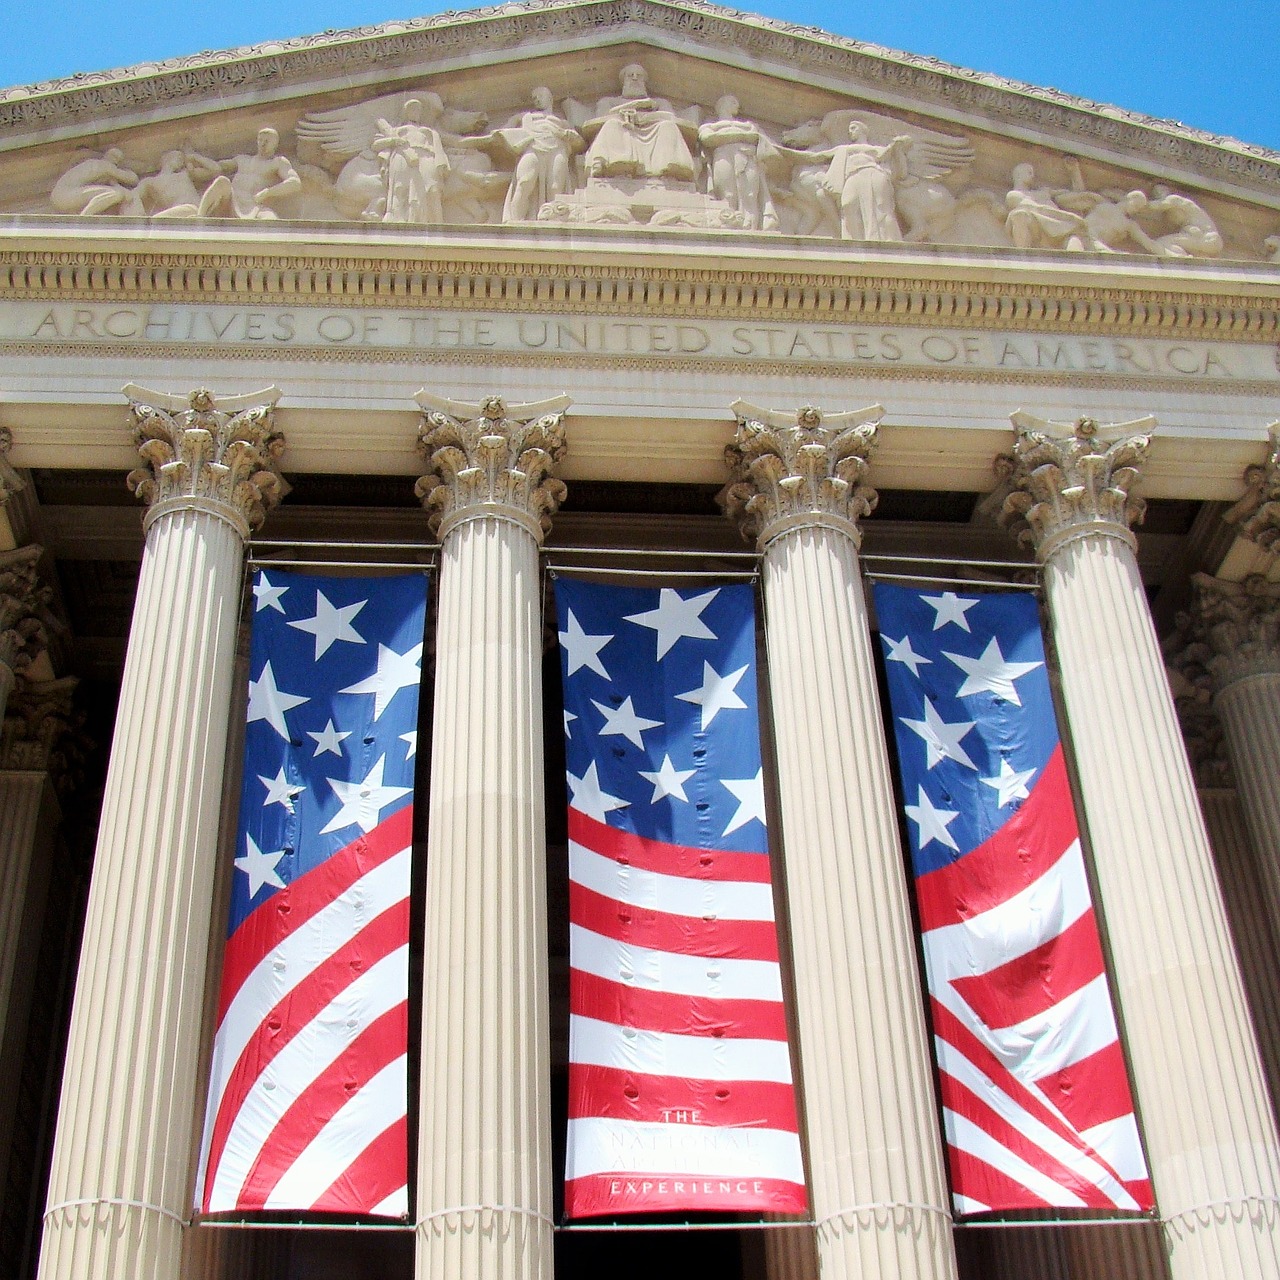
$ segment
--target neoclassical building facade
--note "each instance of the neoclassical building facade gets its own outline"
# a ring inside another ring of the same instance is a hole
[[[41,1280],[529,1278],[685,1264],[743,1280],[1251,1280],[1280,1276],[1280,1005],[1275,984],[1280,895],[1280,155],[1162,121],[691,0],[521,0],[512,4],[0,91],[0,1060],[0,1271]],[[561,1231],[568,927],[558,665],[544,598],[548,571],[587,569],[680,584],[745,573],[761,582],[770,812],[811,1211],[806,1221]],[[415,837],[410,1218],[398,1229],[273,1217],[253,1225],[201,1222],[191,1209],[226,908],[246,683],[246,567],[426,566],[431,574]],[[878,576],[960,586],[1036,585],[1157,1212],[1141,1222],[958,1224],[951,1209],[867,580]]]

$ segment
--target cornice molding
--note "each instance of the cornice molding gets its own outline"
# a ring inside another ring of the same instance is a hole
[[[540,44],[614,43],[650,32],[660,38],[696,41],[735,58],[788,66],[797,77],[839,78],[850,92],[910,97],[921,108],[980,118],[996,128],[1045,133],[1066,144],[1118,152],[1272,197],[1280,196],[1280,156],[1267,149],[1064,93],[826,33],[817,28],[783,22],[695,0],[513,0],[509,3],[421,18],[88,74],[0,91],[0,132],[18,141],[99,129],[102,118],[113,114],[219,104],[216,99],[268,86],[275,92],[302,91],[327,78],[381,74],[388,80],[467,53],[535,55]]]

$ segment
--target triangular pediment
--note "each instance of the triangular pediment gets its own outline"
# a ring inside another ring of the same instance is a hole
[[[637,0],[531,0],[0,92],[0,213],[25,218],[278,221],[285,236],[291,223],[390,223],[494,229],[514,223],[797,236],[834,241],[892,241],[1011,250],[1056,249],[1269,262],[1280,250],[1280,156],[1258,148],[797,26],[701,4]]]

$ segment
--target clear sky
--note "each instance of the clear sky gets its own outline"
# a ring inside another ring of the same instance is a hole
[[[1280,150],[1280,4],[1275,0],[1229,0],[1216,4],[1183,0],[1081,0],[864,0],[858,5],[831,0],[758,0],[753,10],[897,49],[936,56],[947,62],[1060,89]],[[0,0],[0,85],[24,84],[62,75],[438,12],[449,6],[436,0],[141,0]]]

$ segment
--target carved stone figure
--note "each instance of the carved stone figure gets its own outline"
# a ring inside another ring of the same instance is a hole
[[[1264,248],[1270,255],[1268,260],[1273,263],[1280,264],[1280,235],[1274,235],[1264,238]]]
[[[1161,215],[1165,226],[1173,228],[1155,237],[1158,252],[1164,256],[1213,258],[1222,254],[1224,242],[1213,219],[1205,209],[1187,196],[1172,192],[1167,185],[1159,184],[1152,188],[1152,197],[1146,206],[1149,213]]]
[[[1062,193],[1057,197],[1061,206],[1084,214],[1083,247],[1099,252],[1132,252],[1140,250],[1159,255],[1160,248],[1136,220],[1136,215],[1146,210],[1149,202],[1144,192],[1135,190],[1122,195],[1084,191]]]
[[[582,134],[590,143],[585,160],[589,177],[662,178],[691,183],[697,174],[690,145],[697,137],[696,125],[678,115],[669,100],[650,97],[647,91],[647,74],[640,64],[630,64],[621,71],[621,96],[603,98],[597,103],[595,116],[582,125]]]
[[[505,127],[472,143],[478,148],[499,147],[515,160],[511,180],[502,211],[502,222],[507,223],[534,220],[543,207],[571,190],[573,183],[571,160],[585,145],[580,134],[564,117],[556,112],[552,93],[546,86],[538,86],[531,93],[533,108],[513,116]]]
[[[143,212],[135,192],[139,175],[124,166],[123,152],[113,146],[100,157],[90,157],[75,164],[56,181],[49,200],[57,212],[92,215],[112,213],[139,215]]]
[[[699,127],[698,137],[709,159],[711,191],[734,211],[742,215],[745,227],[754,230],[776,231],[780,224],[767,181],[766,168],[783,160],[778,149],[755,123],[739,118],[740,102],[733,94],[721,96],[715,105],[716,119]]]
[[[1042,248],[1060,248],[1083,249],[1089,233],[1082,216],[1065,208],[1057,199],[1061,196],[1068,196],[1083,190],[1083,183],[1072,189],[1037,187],[1034,165],[1020,162],[1012,171],[1013,188],[1008,192],[1006,199],[1007,208],[1006,229],[1015,247],[1023,249]]]
[[[231,180],[221,172],[220,163],[192,151],[171,150],[162,154],[159,172],[143,178],[136,187],[136,195],[148,216],[161,219],[188,218],[212,216],[217,209],[226,206],[231,194]],[[202,193],[197,186],[196,179],[209,184]]]
[[[911,143],[909,136],[900,135],[883,147],[869,143],[865,123],[855,119],[849,123],[849,143],[836,147],[823,185],[838,202],[840,210],[841,238],[846,240],[901,241],[904,237],[896,213],[895,181],[906,176],[905,154]]]
[[[251,155],[238,155],[216,164],[221,173],[231,174],[229,185],[218,188],[216,200],[207,207],[207,212],[215,214],[229,213],[242,220],[274,220],[280,216],[272,206],[277,202],[300,191],[302,186],[301,180],[288,159],[277,153],[279,132],[270,126],[258,130],[256,152]],[[206,196],[215,191],[212,186]]]
[[[422,99],[410,98],[402,108],[400,125],[393,125],[384,119],[378,119],[371,150],[383,159],[385,187],[381,218],[385,222],[424,224],[440,224],[443,220],[442,190],[450,163],[439,134],[432,125],[443,114],[443,104],[437,95],[429,94]]]

